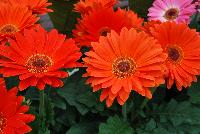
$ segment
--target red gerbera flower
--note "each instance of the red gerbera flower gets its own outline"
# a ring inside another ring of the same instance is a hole
[[[5,86],[4,80],[1,77],[0,82],[0,133],[3,134],[24,134],[29,132],[32,130],[27,124],[35,119],[34,115],[28,114],[24,114],[29,110],[29,106],[25,105],[22,105],[24,98],[23,96],[16,96],[18,91],[18,89],[16,88],[14,88],[8,91],[7,90]]]
[[[113,31],[105,37],[101,36],[98,42],[92,42],[92,50],[86,53],[87,57],[83,59],[87,68],[87,74],[84,76],[89,76],[88,83],[90,83],[94,92],[102,89],[100,100],[102,101],[106,98],[106,103],[108,107],[111,106],[115,98],[117,98],[118,103],[122,105],[126,102],[132,90],[148,98],[153,98],[149,88],[157,86],[164,82],[162,71],[162,65],[165,61],[166,55],[162,53],[162,49],[155,39],[149,36],[143,32],[138,32],[133,28],[129,30],[127,28],[123,28],[119,36],[115,31]]]
[[[51,3],[49,3],[48,0],[9,0],[10,2],[10,4],[15,5],[19,4],[21,6],[27,6],[29,9],[30,10],[34,13],[32,14],[44,14],[50,12],[54,11],[53,10],[46,8],[51,5],[53,4]]]
[[[181,23],[182,24],[177,24],[174,22],[168,22],[158,25],[157,24],[153,30],[152,28],[152,33],[153,35],[158,41],[161,45],[163,49],[168,55],[168,57],[165,64],[166,64],[168,74],[166,78],[167,78],[167,87],[169,90],[174,83],[175,81],[178,90],[182,90],[182,86],[186,88],[187,87],[191,85],[192,81],[197,81],[197,79],[195,75],[199,75],[200,73],[200,37],[199,33],[194,30],[189,28],[187,24]]]
[[[84,17],[80,20],[78,25],[76,25],[76,30],[73,30],[73,34],[75,38],[75,39],[79,46],[90,46],[90,43],[93,42],[98,41],[99,37],[102,36],[106,36],[111,30],[115,30],[117,33],[121,33],[120,32],[123,27],[127,27],[128,29],[133,28],[139,29],[142,27],[143,19],[139,18],[138,17],[134,12],[130,11],[123,10],[119,8],[116,12],[111,8],[99,7],[91,12],[87,15],[83,16]]]
[[[1,71],[4,77],[19,76],[20,81],[19,88],[21,90],[25,89],[30,86],[37,86],[40,90],[44,89],[46,84],[50,85],[53,87],[58,87],[63,86],[63,82],[59,79],[68,77],[68,73],[60,69],[67,68],[73,68],[79,65],[76,61],[80,58],[81,54],[74,41],[70,39],[65,40],[65,35],[59,34],[55,29],[48,33],[41,27],[37,30],[25,30],[23,34],[16,34],[16,40],[10,40],[10,46],[0,46],[0,54],[5,57],[5,60],[0,60],[0,66],[2,66]]]
[[[99,5],[105,7],[112,7],[116,4],[118,0],[80,0],[77,4],[73,5],[76,7],[74,8],[76,12],[78,12],[82,14],[86,14],[93,9],[97,8]]]
[[[33,28],[34,24],[36,23],[39,18],[36,17],[36,15],[32,15],[32,12],[28,10],[29,9],[25,7],[6,5],[8,4],[0,4],[0,41],[5,41],[9,38],[14,38],[16,33],[23,31],[24,29],[28,29]]]

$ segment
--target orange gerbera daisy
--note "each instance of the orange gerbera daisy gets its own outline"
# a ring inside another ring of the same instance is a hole
[[[77,12],[81,13],[82,14],[88,14],[91,10],[96,8],[100,5],[104,7],[112,7],[116,4],[118,0],[80,0],[77,4],[73,5],[75,6],[74,10]]]
[[[29,110],[29,106],[25,105],[22,105],[24,98],[23,96],[16,96],[18,91],[18,89],[16,88],[14,88],[8,91],[7,90],[3,79],[1,77],[0,82],[0,133],[3,134],[24,134],[29,132],[32,130],[27,124],[35,119],[34,115],[28,114],[24,114]]]
[[[174,22],[168,22],[157,25],[156,25],[154,29],[152,31],[153,36],[156,38],[161,45],[163,49],[168,55],[168,57],[166,61],[167,73],[168,71],[167,80],[167,87],[169,90],[175,81],[178,90],[182,90],[182,86],[187,87],[191,85],[192,81],[197,81],[196,76],[194,75],[199,75],[200,73],[200,37],[199,33],[194,30],[190,29],[186,24],[180,23],[182,24],[177,24]]]
[[[32,15],[32,12],[27,9],[29,8],[17,6],[9,6],[6,4],[0,4],[0,18],[1,16],[0,23],[0,41],[5,41],[9,38],[14,38],[16,33],[19,32],[23,31],[24,29],[28,29],[32,28],[39,18],[36,17],[36,15]]]
[[[20,81],[19,86],[19,90],[23,90],[30,86],[37,86],[40,90],[44,89],[46,84],[50,85],[53,87],[58,87],[63,86],[63,82],[59,79],[68,77],[68,73],[60,69],[67,68],[73,68],[79,65],[76,61],[80,58],[81,54],[78,47],[75,44],[74,40],[70,39],[65,40],[65,35],[59,34],[55,29],[48,33],[41,27],[39,27],[38,30],[25,30],[23,34],[16,34],[16,40],[10,40],[10,46],[0,46],[0,55],[5,56],[4,60],[0,60],[0,66],[2,66],[1,71],[4,77],[19,76]]]
[[[121,33],[120,32],[123,27],[127,27],[129,29],[135,27],[133,28],[139,29],[142,27],[143,19],[139,18],[138,17],[133,11],[129,11],[123,10],[119,8],[116,12],[111,8],[99,7],[83,17],[82,20],[79,20],[79,24],[77,25],[76,26],[76,30],[73,30],[73,34],[75,38],[75,39],[79,46],[90,46],[91,42],[99,41],[98,40],[100,36],[106,36],[111,30],[115,30],[117,33]]]
[[[34,13],[32,14],[44,14],[50,12],[54,11],[53,10],[46,8],[51,5],[53,4],[51,3],[49,3],[48,0],[9,0],[12,5],[21,4],[19,5],[27,6],[29,9],[30,10]]]
[[[106,98],[106,103],[108,107],[111,106],[115,98],[117,98],[118,103],[122,105],[125,103],[128,98],[131,91],[133,90],[144,96],[148,98],[153,98],[149,88],[157,86],[162,83],[164,83],[161,66],[165,60],[166,56],[163,52],[161,47],[154,38],[149,36],[143,32],[138,32],[133,28],[129,30],[126,28],[122,28],[121,32],[119,36],[115,31],[111,30],[111,33],[105,37],[101,36],[98,42],[93,42],[92,45],[93,49],[85,54],[89,57],[83,59],[87,68],[87,72],[84,76],[89,76],[88,83],[90,83],[93,88],[94,92],[98,90],[102,89],[100,100],[102,101]]]

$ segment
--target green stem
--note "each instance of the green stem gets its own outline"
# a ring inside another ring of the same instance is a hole
[[[44,128],[43,127],[45,120],[45,94],[44,90],[41,90],[40,93],[40,102],[39,109],[40,123],[40,128]],[[43,129],[42,131],[41,129],[40,133],[42,134]]]
[[[149,101],[149,99],[145,98],[143,102],[140,107],[141,110],[144,109],[144,108],[147,104]],[[152,94],[153,95],[156,90],[156,89],[157,88],[153,89]]]
[[[127,122],[127,106],[126,101],[122,107],[122,113],[124,123],[126,120]]]
[[[138,116],[139,113],[137,113],[144,109],[145,106],[147,106],[147,104],[149,101],[149,99],[145,98],[141,105],[140,104],[140,109],[138,110],[141,110],[137,112],[132,114],[131,120],[135,120]],[[156,89],[157,88],[153,89],[152,94],[153,95],[156,90]]]
[[[41,90],[40,93],[40,103],[39,110],[39,114],[41,118],[44,117],[45,113],[44,109],[45,105],[45,95],[44,90]]]
[[[143,102],[140,107],[140,109],[143,109],[146,105],[148,103],[149,99],[145,98]]]

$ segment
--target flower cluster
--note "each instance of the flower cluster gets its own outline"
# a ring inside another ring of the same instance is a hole
[[[15,34],[21,32],[25,29],[31,29],[35,27],[37,27],[36,23],[39,19],[38,15],[40,14],[44,14],[48,12],[50,12],[53,10],[47,9],[47,6],[52,5],[46,0],[9,0],[3,1],[5,0],[1,1],[0,2],[0,17],[1,15],[0,24],[0,43],[4,44],[9,38],[13,39],[15,38]]]
[[[25,124],[34,120],[34,115],[23,114],[29,110],[28,106],[21,106],[21,104],[24,100],[22,96],[16,97],[18,88],[22,90],[26,89],[31,86],[37,87],[39,90],[43,90],[47,84],[53,87],[59,87],[63,86],[62,78],[66,78],[69,74],[65,70],[69,68],[79,67],[83,64],[76,62],[81,58],[81,54],[73,39],[66,39],[66,36],[57,32],[56,28],[48,32],[38,24],[35,23],[39,20],[38,15],[53,11],[47,8],[47,6],[52,5],[46,0],[32,0],[34,1],[26,0],[10,0],[6,1],[1,1],[0,6],[0,14],[1,18],[0,23],[0,52],[0,67],[1,65],[0,73],[5,77],[18,76],[20,81],[18,87],[8,91],[6,90],[5,85],[1,79],[2,84],[0,86],[0,96],[1,101],[0,106],[0,134],[12,134],[16,133],[21,134],[27,133],[31,131],[31,128]]]
[[[78,21],[76,28],[73,32],[77,45],[81,47],[86,46],[92,47],[90,51],[86,53],[87,57],[83,59],[85,68],[87,66],[87,72],[83,77],[89,77],[87,83],[93,87],[93,92],[101,90],[100,100],[103,101],[105,98],[107,106],[111,106],[116,97],[119,104],[123,105],[128,98],[132,90],[148,98],[152,98],[152,96],[150,88],[159,86],[161,84],[167,83],[167,88],[170,89],[175,82],[178,90],[182,91],[182,87],[188,88],[193,81],[197,81],[196,76],[200,74],[200,37],[198,32],[189,28],[190,18],[196,11],[196,4],[191,0],[155,0],[152,7],[149,10],[149,22],[145,22],[132,11],[118,8],[116,11],[111,7],[99,5],[94,7],[90,7],[90,12],[84,15]],[[81,10],[80,14],[84,14]]]
[[[129,29],[134,27],[136,29],[140,30],[142,26],[143,20],[143,19],[138,17],[132,10],[127,11],[119,8],[116,12],[113,8],[102,7],[104,6],[99,5],[99,7],[94,9],[90,9],[93,10],[88,14],[83,16],[82,19],[79,19],[75,30],[73,30],[73,34],[75,38],[76,43],[80,46],[88,46],[90,47],[91,42],[95,42],[99,40],[99,36],[106,36],[111,30],[115,30],[117,33],[121,33],[120,32],[123,27],[127,27]]]
[[[4,77],[18,76],[19,82],[18,87],[7,91],[3,78],[0,81],[0,134],[6,134],[17,133],[22,134],[30,132],[31,128],[25,124],[34,120],[34,116],[29,114],[25,114],[29,108],[27,105],[21,105],[24,100],[23,96],[17,96],[18,89],[22,91],[32,86],[36,87],[40,90],[44,90],[46,85],[56,88],[64,86],[63,78],[67,78],[69,75],[66,69],[80,67],[86,69],[86,73],[82,76],[87,78],[87,84],[90,84],[94,92],[101,90],[100,101],[106,100],[106,104],[109,108],[115,100],[122,106],[127,100],[131,92],[136,92],[141,95],[150,99],[152,98],[152,89],[162,84],[166,83],[168,90],[175,84],[179,91],[190,86],[192,83],[198,81],[196,76],[200,75],[200,36],[198,32],[188,26],[191,16],[197,13],[200,1],[196,2],[192,0],[155,0],[152,7],[149,8],[148,21],[146,22],[133,11],[119,8],[115,9],[112,7],[119,1],[115,0],[82,0],[74,5],[74,11],[81,14],[75,29],[72,31],[73,39],[61,34],[55,29],[48,32],[37,23],[39,19],[38,15],[44,14],[53,11],[47,7],[51,5],[47,0],[2,0],[0,4],[0,73]],[[79,49],[83,47],[88,47],[89,51],[85,53],[81,60],[82,54]],[[77,62],[82,61],[83,63]]]

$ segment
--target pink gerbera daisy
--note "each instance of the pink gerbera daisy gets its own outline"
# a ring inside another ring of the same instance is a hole
[[[148,17],[149,15],[149,20],[159,20],[163,22],[168,21],[184,22],[189,23],[190,21],[190,16],[197,11],[195,9],[195,4],[192,4],[193,0],[155,0],[152,7],[149,10]]]

